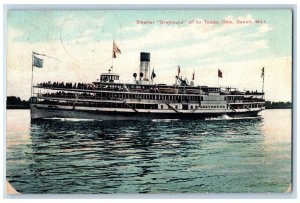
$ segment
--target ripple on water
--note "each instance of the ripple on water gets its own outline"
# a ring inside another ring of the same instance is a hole
[[[71,119],[53,119],[30,124],[29,111],[8,111],[9,122],[16,122],[8,124],[7,139],[7,159],[6,164],[7,178],[19,192],[24,193],[127,193],[141,193],[226,192],[284,192],[288,188],[291,178],[291,153],[290,128],[276,128],[276,133],[267,129],[279,122],[272,116],[274,112],[266,111],[262,114],[262,118],[254,118],[235,119],[224,117],[202,121],[192,120],[193,121],[165,119],[148,122],[134,122],[130,121],[110,122],[93,120]],[[281,118],[280,124],[287,123],[291,113],[284,111],[279,111],[276,115],[280,114]],[[22,118],[28,118],[24,121],[16,119],[20,113]],[[272,135],[276,135],[276,139],[272,139]],[[16,124],[19,128],[12,128]]]

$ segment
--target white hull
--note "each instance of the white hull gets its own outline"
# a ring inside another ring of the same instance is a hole
[[[156,109],[138,109],[135,111],[131,109],[109,108],[85,107],[82,106],[73,108],[73,106],[60,106],[58,105],[54,108],[47,105],[41,104],[31,104],[31,119],[33,120],[47,118],[81,118],[85,119],[106,120],[146,120],[158,118],[169,119],[201,119],[213,117],[217,117],[223,115],[227,115],[235,117],[242,117],[257,116],[259,111],[263,110],[263,108],[237,109],[234,111],[231,109],[213,109],[179,110],[175,111],[171,109],[166,109],[162,110]]]

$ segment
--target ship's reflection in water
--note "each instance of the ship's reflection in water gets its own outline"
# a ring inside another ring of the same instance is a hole
[[[266,141],[266,137],[264,129],[264,120],[269,118],[267,114],[266,118],[235,120],[224,120],[192,121],[169,120],[142,122],[110,122],[86,120],[45,120],[31,124],[30,132],[22,132],[31,135],[23,138],[31,141],[18,142],[15,146],[10,138],[13,133],[6,138],[10,144],[7,153],[7,177],[20,193],[146,193],[158,193],[175,192],[179,193],[212,192],[284,192],[289,185],[291,176],[290,165],[290,140],[281,140],[280,146],[276,141],[276,151],[272,151],[272,143]],[[20,163],[15,160],[22,160]]]

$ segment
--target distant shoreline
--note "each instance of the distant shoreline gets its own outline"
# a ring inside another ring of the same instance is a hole
[[[266,101],[265,104],[266,105],[266,109],[292,109],[292,103],[290,102],[276,102]]]
[[[8,105],[7,104],[6,109],[30,109],[30,107],[26,106],[12,105]]]

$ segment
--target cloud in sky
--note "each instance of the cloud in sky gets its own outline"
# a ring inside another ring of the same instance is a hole
[[[151,63],[157,73],[157,82],[173,84],[177,65],[181,65],[183,74],[189,79],[194,69],[196,73],[196,84],[213,86],[217,84],[216,69],[221,68],[225,76],[222,80],[222,86],[235,86],[241,89],[246,88],[253,90],[261,88],[260,72],[262,67],[266,66],[266,76],[271,77],[267,81],[265,87],[267,99],[288,101],[292,100],[290,92],[283,94],[274,91],[274,87],[291,90],[291,26],[289,26],[291,19],[291,13],[287,10],[279,11],[267,10],[263,12],[259,10],[231,11],[166,11],[162,12],[136,11],[96,11],[14,11],[9,13],[8,20],[7,79],[7,94],[20,96],[26,100],[30,95],[31,71],[31,51],[45,53],[61,60],[58,61],[45,59],[45,68],[34,70],[34,82],[52,81],[91,82],[96,80],[102,72],[106,72],[112,63],[112,41],[113,37],[123,52],[114,61],[114,70],[120,72],[124,82],[131,82],[133,72],[138,72],[140,51],[151,51]],[[173,20],[195,20],[203,24],[164,25],[157,24],[147,25],[136,24],[136,20],[151,20],[155,21],[160,19]],[[205,24],[203,20],[233,21],[252,21],[253,24]],[[255,24],[256,19],[266,20],[266,24]],[[278,42],[283,45],[279,50]],[[285,19],[284,24],[281,19]]]

